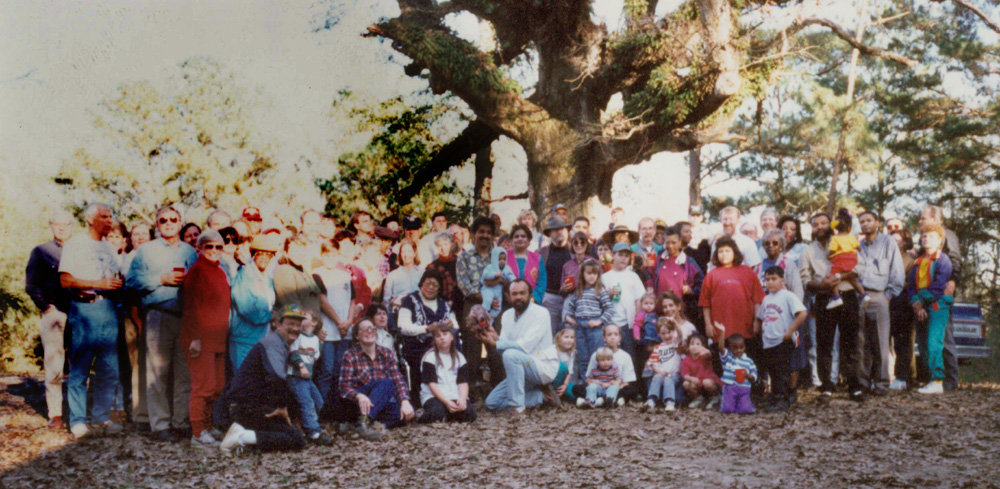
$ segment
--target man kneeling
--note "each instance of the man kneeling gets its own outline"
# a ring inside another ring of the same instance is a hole
[[[303,315],[298,305],[290,303],[281,309],[279,323],[252,348],[234,376],[226,396],[233,423],[219,446],[225,455],[239,454],[246,446],[253,446],[262,451],[302,449],[306,443],[305,435],[290,422],[292,417],[298,418],[298,404],[287,378],[287,363],[289,356],[289,347],[300,335]]]

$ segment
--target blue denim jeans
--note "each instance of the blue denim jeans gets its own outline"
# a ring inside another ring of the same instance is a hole
[[[677,391],[683,392],[683,389],[677,389],[677,385],[681,378],[679,375],[675,374],[664,376],[656,374],[648,380],[648,398],[653,400],[665,402],[667,401],[682,402],[677,397]]]
[[[312,380],[289,376],[288,379],[293,390],[300,408],[302,420],[302,428],[306,435],[320,432],[321,428],[318,422],[318,412],[322,409],[324,402],[317,387]]]
[[[314,374],[314,382],[324,403],[329,403],[334,401],[339,398],[339,391],[338,387],[340,366],[342,357],[347,350],[350,344],[350,340],[343,340],[341,341],[327,341],[322,343],[321,350],[321,354],[315,367]]]
[[[543,384],[538,374],[535,359],[515,346],[506,345],[501,342],[497,346],[498,350],[502,350],[502,356],[506,378],[491,391],[486,400],[486,407],[491,410],[497,410],[512,407],[522,410],[526,407],[540,404],[543,398],[540,388]]]
[[[372,404],[368,417],[375,421],[379,421],[388,428],[401,424],[401,403],[396,399],[395,384],[392,379],[386,378],[370,382],[358,389],[359,393],[367,396]],[[356,400],[345,400],[338,404],[337,419],[341,421],[357,421],[361,413]]]
[[[68,382],[68,401],[70,409],[70,426],[86,423],[87,407],[87,380],[92,367],[94,372],[91,388],[93,392],[92,423],[98,424],[109,420],[111,406],[114,399],[119,373],[117,353],[118,318],[115,303],[105,298],[92,303],[72,302],[67,320],[72,332],[72,347],[70,359],[70,374]]]
[[[576,318],[578,325],[576,329],[577,335],[577,359],[578,363],[577,370],[579,378],[582,382],[587,373],[587,369],[591,357],[600,347],[605,346],[603,338],[603,327],[591,328],[586,326],[586,322],[595,318]]]
[[[586,393],[586,400],[589,402],[594,402],[600,396],[606,397],[613,401],[617,398],[619,387],[616,385],[612,385],[605,389],[596,384],[587,384]]]

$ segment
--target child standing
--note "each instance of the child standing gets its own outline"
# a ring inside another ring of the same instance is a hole
[[[858,251],[860,244],[857,238],[851,234],[852,224],[852,217],[847,209],[840,209],[836,219],[830,224],[837,233],[831,237],[828,247],[828,256],[832,266],[828,277],[834,275],[839,278],[840,274],[852,271],[858,263]],[[870,299],[857,279],[847,280],[858,293],[862,309],[866,306]],[[826,308],[831,309],[841,306],[844,302],[838,292],[830,300]]]
[[[723,367],[723,374],[722,378],[723,386],[720,412],[727,413],[749,414],[755,412],[755,408],[750,398],[751,384],[757,377],[757,368],[753,361],[745,353],[746,348],[745,341],[742,335],[736,333],[725,339],[725,349],[721,356]]]
[[[587,259],[580,266],[576,281],[576,291],[568,297],[564,304],[562,314],[565,322],[577,329],[577,346],[580,364],[578,372],[583,375],[588,371],[586,363],[591,355],[601,346],[602,338],[602,326],[610,323],[613,304],[600,279],[602,271],[601,265],[592,259]]]
[[[306,311],[303,319],[301,333],[289,348],[289,366],[287,371],[289,382],[294,392],[301,411],[303,433],[310,442],[323,445],[331,445],[332,441],[322,430],[318,422],[318,412],[322,409],[324,402],[319,390],[312,379],[315,365],[320,356],[320,340],[314,333],[318,323],[312,316],[312,312]]]
[[[464,356],[457,350],[453,333],[449,327],[433,329],[433,347],[424,356],[421,363],[421,380],[420,397],[424,412],[416,422],[423,424],[442,421],[472,422],[477,418],[472,406],[468,401],[470,373],[470,369]]]
[[[714,371],[712,365],[711,354],[707,347],[707,341],[705,337],[697,333],[688,337],[686,344],[687,355],[681,359],[681,375],[683,379],[683,387],[688,396],[693,400],[688,406],[695,409],[703,406],[710,411],[719,404],[719,392],[722,382]]]
[[[637,379],[633,361],[630,355],[621,348],[621,329],[616,325],[610,324],[604,327],[603,334],[604,345],[613,352],[613,358],[622,375],[622,382],[619,392],[619,396],[615,405],[624,406],[625,399],[637,397],[641,392],[635,383]],[[584,378],[584,372],[588,372],[596,367],[596,355],[591,355],[585,369],[580,370],[580,378]],[[586,388],[582,385],[573,385],[572,390],[573,395],[579,398],[586,396]]]
[[[672,318],[660,317],[657,325],[661,342],[654,347],[643,372],[643,377],[648,379],[647,383],[648,387],[647,402],[642,406],[646,410],[654,410],[658,402],[663,402],[665,411],[674,411],[676,399],[675,392],[678,381],[681,361],[678,350],[681,335],[676,323]]]
[[[768,292],[759,309],[755,321],[755,331],[762,331],[763,351],[761,358],[764,371],[770,374],[772,391],[771,402],[764,410],[770,412],[785,411],[789,409],[791,401],[790,397],[791,389],[790,377],[791,357],[798,343],[798,329],[807,318],[808,314],[805,307],[795,294],[785,288],[784,269],[778,266],[772,266],[765,271],[765,286]]]
[[[952,275],[952,264],[950,259],[942,250],[945,237],[944,227],[934,224],[928,224],[921,227],[920,240],[923,252],[916,260],[911,268],[907,282],[907,294],[917,322],[926,324],[923,334],[917,335],[922,359],[926,361],[931,380],[917,391],[922,394],[940,394],[944,392],[943,383],[944,376],[943,355],[943,344],[946,327],[954,297],[945,294],[946,285]]]
[[[605,402],[605,396],[609,399],[609,405],[616,398],[622,383],[621,373],[614,361],[614,354],[609,347],[601,347],[595,352],[596,366],[586,374],[586,399],[578,399],[577,403],[578,407],[602,407]]]
[[[539,378],[544,384],[542,391],[547,402],[554,405],[558,405],[563,401],[572,399],[572,386],[571,379],[575,370],[576,339],[575,330],[571,328],[563,328],[555,336],[553,345],[539,352],[536,357]]]
[[[482,274],[482,282],[481,293],[483,300],[482,305],[494,319],[498,316],[501,311],[502,306],[504,285],[516,279],[514,272],[508,267],[506,267],[507,258],[505,249],[498,246],[493,248],[491,255],[491,263],[485,267]],[[493,305],[494,299],[498,299],[498,306],[494,308]]]

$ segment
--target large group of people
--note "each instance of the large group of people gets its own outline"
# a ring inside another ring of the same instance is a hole
[[[121,432],[127,424],[159,441],[218,448],[229,455],[246,449],[279,450],[333,442],[324,425],[371,440],[406,422],[475,421],[474,401],[514,417],[539,405],[587,408],[633,406],[644,410],[715,409],[728,414],[789,410],[802,390],[814,385],[820,403],[828,403],[841,385],[855,402],[904,388],[935,395],[957,387],[957,358],[949,317],[961,261],[956,235],[943,227],[942,209],[928,205],[919,216],[919,243],[899,218],[885,222],[873,211],[810,216],[811,242],[805,240],[799,219],[766,209],[757,224],[743,219],[735,206],[720,210],[721,232],[711,232],[699,205],[691,206],[688,220],[672,224],[644,215],[631,230],[619,208],[606,232],[592,232],[587,216],[570,217],[566,206],[557,204],[543,226],[529,209],[504,233],[499,216],[479,217],[468,224],[434,213],[427,229],[417,216],[375,218],[361,210],[344,224],[313,210],[304,212],[296,223],[265,226],[259,209],[246,207],[237,219],[218,209],[203,224],[187,222],[175,206],[157,208],[153,221],[124,226],[105,203],[91,203],[81,213],[87,229],[79,234],[73,215],[62,211],[49,218],[53,239],[34,248],[27,267],[27,291],[39,310],[50,428],[69,430],[77,439]]]

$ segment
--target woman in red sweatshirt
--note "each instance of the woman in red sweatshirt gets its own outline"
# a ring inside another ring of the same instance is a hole
[[[191,391],[189,405],[193,446],[215,446],[219,441],[210,433],[211,424],[212,404],[221,394],[225,385],[225,357],[231,302],[230,287],[226,273],[221,267],[219,262],[224,241],[218,232],[208,229],[200,235],[197,241],[198,258],[194,265],[188,270],[182,292],[183,304],[181,335],[181,344],[185,349],[191,380]]]

